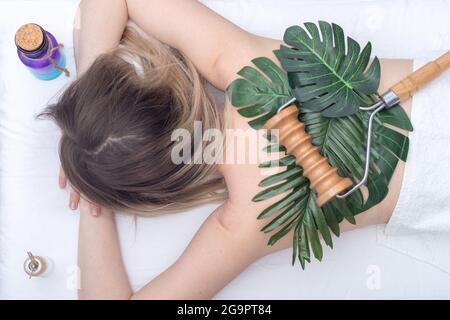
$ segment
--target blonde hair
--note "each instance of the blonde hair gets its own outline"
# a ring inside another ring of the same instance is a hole
[[[171,141],[171,133],[179,127],[194,135],[194,121],[201,121],[203,131],[210,129],[223,129],[222,115],[205,89],[204,81],[191,61],[181,52],[149,36],[145,36],[129,26],[125,31],[119,47],[98,57],[91,67],[63,93],[57,103],[48,107],[40,116],[46,116],[55,120],[61,129],[60,154],[61,164],[71,184],[90,200],[100,205],[144,213],[156,213],[178,211],[204,203],[222,200],[227,197],[223,178],[214,175],[218,164],[192,163],[175,164],[171,158],[171,150],[176,142]],[[190,144],[189,149],[196,154],[195,145]],[[217,148],[223,148],[222,142],[217,142]]]

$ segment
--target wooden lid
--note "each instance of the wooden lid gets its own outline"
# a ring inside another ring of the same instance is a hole
[[[31,24],[26,24],[20,27],[16,33],[15,37],[16,45],[22,49],[28,51],[35,51],[41,47],[44,41],[44,34],[42,28],[36,24],[30,23]]]

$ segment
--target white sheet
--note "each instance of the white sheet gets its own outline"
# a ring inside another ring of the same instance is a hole
[[[49,298],[71,299],[76,297],[73,280],[76,269],[77,216],[67,208],[67,193],[57,189],[58,158],[57,153],[58,130],[49,122],[37,122],[33,117],[69,81],[63,77],[51,82],[41,82],[34,79],[18,61],[14,49],[13,37],[17,26],[32,21],[42,24],[66,45],[70,70],[73,71],[71,24],[78,0],[39,1],[3,0],[0,4],[0,136],[1,145],[0,190],[0,298]],[[435,268],[378,245],[376,241],[376,226],[364,229],[350,232],[335,241],[335,250],[326,250],[323,263],[311,263],[304,272],[298,267],[290,267],[290,249],[276,253],[253,264],[218,294],[217,298],[275,298],[450,298],[450,276]],[[207,5],[249,31],[267,36],[280,37],[287,26],[304,21],[331,20],[340,24],[348,34],[361,42],[372,40],[375,52],[382,57],[416,58],[424,55],[437,55],[450,47],[450,3],[444,0],[360,1],[353,0],[245,1],[222,1],[204,0]],[[213,207],[208,206],[181,214],[139,220],[135,226],[131,217],[120,216],[118,222],[124,258],[133,287],[138,288],[169,266],[178,256]],[[28,249],[51,260],[54,267],[46,278],[27,279],[21,267]]]
[[[405,174],[398,202],[390,221],[384,229],[380,225],[377,242],[436,266],[450,274],[450,148],[446,147],[450,140],[450,131],[448,130],[450,122],[450,70],[445,72],[429,86],[414,95],[411,119],[414,125],[414,130],[410,135],[410,147],[407,162],[405,168]],[[420,67],[435,57],[415,60],[415,68]]]

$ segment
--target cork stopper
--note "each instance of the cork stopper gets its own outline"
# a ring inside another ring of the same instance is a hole
[[[16,45],[22,49],[26,51],[34,51],[38,49],[43,45],[44,39],[44,33],[42,29],[39,25],[33,23],[29,23],[24,25],[20,27],[16,33],[15,38]]]

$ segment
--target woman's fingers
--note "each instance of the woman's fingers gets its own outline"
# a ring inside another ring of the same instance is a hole
[[[66,187],[67,183],[67,178],[63,169],[61,168],[63,167],[60,167],[59,178],[59,186],[62,190],[63,189]]]
[[[75,210],[78,208],[80,201],[80,193],[74,189],[72,189],[70,193],[69,206],[71,210]],[[89,208],[89,210],[92,216],[96,217],[100,215],[101,214],[101,210],[100,206],[90,202],[88,202]],[[60,169],[59,180],[59,185],[61,188],[65,188],[67,184],[67,178],[62,168]]]
[[[90,206],[90,211],[92,216],[96,217],[100,215],[101,213],[101,209],[98,205],[91,203]]]
[[[73,189],[70,192],[69,206],[71,210],[77,210],[80,199],[80,193]],[[63,189],[67,186],[67,177],[65,174],[64,170],[60,166],[59,179],[59,186],[62,190]]]
[[[69,205],[72,210],[76,210],[78,208],[78,204],[80,200],[80,194],[76,191],[72,189],[70,193],[70,200]]]
[[[107,216],[112,214],[112,209],[110,208],[102,207],[93,203],[86,199],[82,196],[79,205],[80,213],[87,214],[89,214],[94,217],[104,216],[105,215]]]

